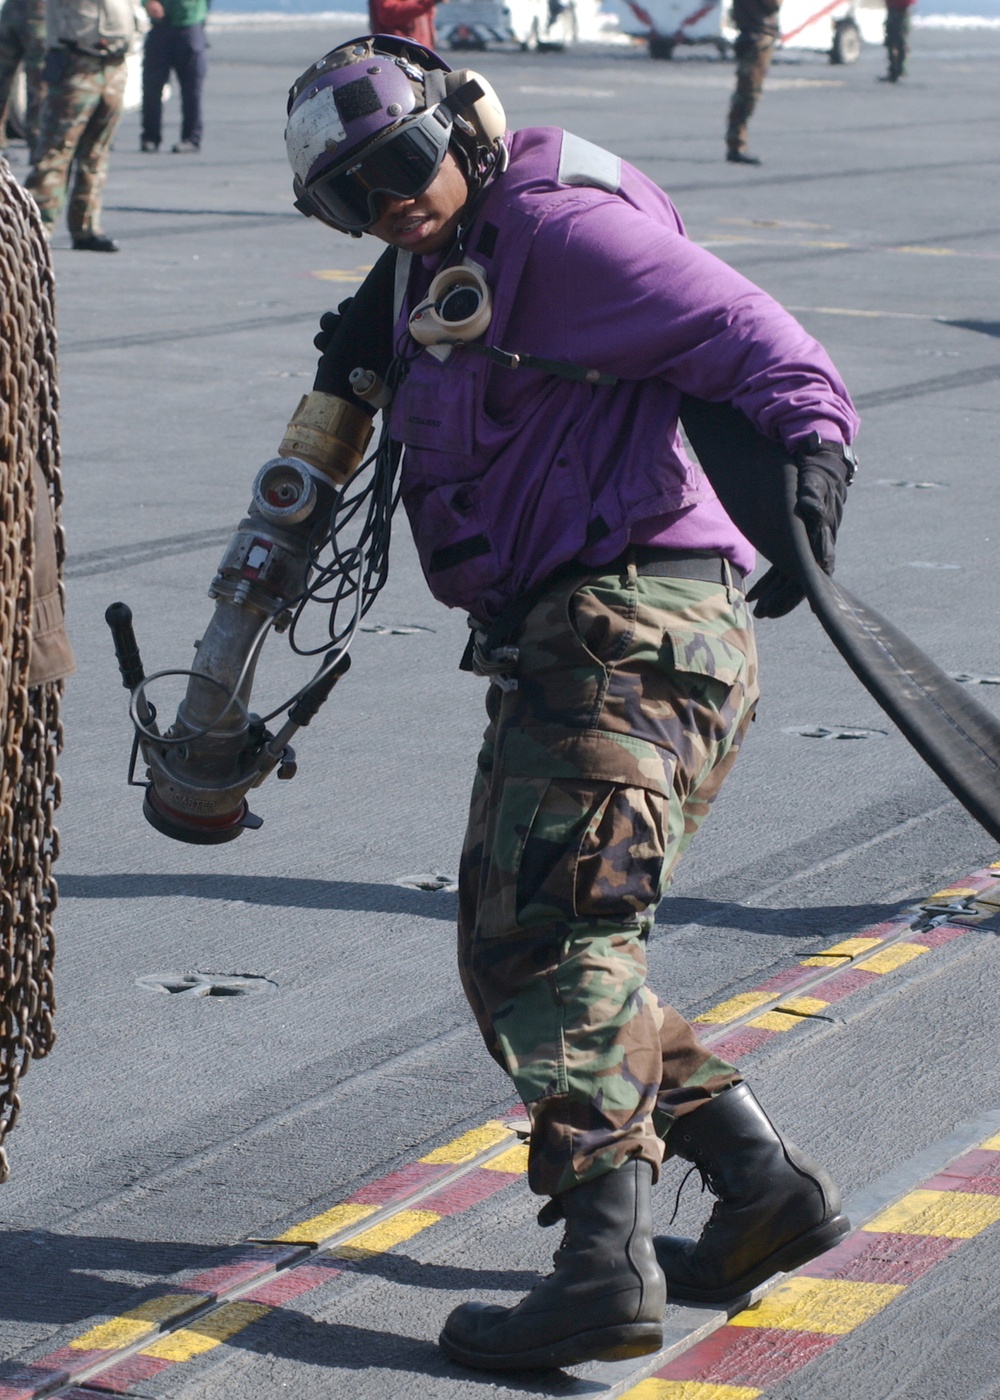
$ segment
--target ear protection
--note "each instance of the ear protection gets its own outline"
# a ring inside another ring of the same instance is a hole
[[[478,143],[490,148],[503,139],[506,132],[506,117],[501,103],[493,87],[485,77],[469,69],[463,69],[443,74],[446,99],[459,98],[454,104],[449,100],[448,105],[470,125]],[[470,90],[467,98],[461,91],[467,84]],[[472,83],[479,89],[479,96],[475,95]]]
[[[414,340],[425,346],[472,341],[484,334],[490,323],[492,312],[490,290],[481,271],[474,264],[466,263],[443,270],[432,280],[427,298],[414,309],[409,318],[408,329]]]

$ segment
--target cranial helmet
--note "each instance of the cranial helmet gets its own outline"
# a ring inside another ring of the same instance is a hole
[[[381,195],[413,199],[432,183],[450,146],[459,157],[473,192],[484,184],[507,158],[503,142],[506,123],[501,103],[486,79],[468,70],[454,71],[429,49],[405,39],[377,34],[350,41],[329,52],[301,76],[290,90],[285,141],[292,172],[296,207],[342,231],[359,234],[377,222]]]

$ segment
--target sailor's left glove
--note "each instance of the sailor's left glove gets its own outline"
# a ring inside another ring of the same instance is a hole
[[[851,448],[845,444],[822,441],[816,432],[800,444],[795,454],[798,470],[796,513],[803,521],[814,557],[825,573],[832,573],[835,559],[835,541],[841,521],[848,488],[857,471],[857,460]],[[747,595],[748,601],[755,602],[754,615],[760,619],[784,616],[800,603],[805,596],[801,584],[773,566],[755,584]]]
[[[343,317],[353,302],[354,298],[350,297],[340,303],[336,312],[328,311],[321,315],[319,332],[314,336],[314,346],[321,354],[325,354],[336,334],[338,328]]]

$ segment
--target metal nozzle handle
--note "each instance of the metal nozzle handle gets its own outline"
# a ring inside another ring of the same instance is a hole
[[[105,614],[105,619],[111,631],[117,659],[124,687],[131,692],[145,679],[144,670],[133,629],[131,609],[123,602],[115,602],[108,607]]]

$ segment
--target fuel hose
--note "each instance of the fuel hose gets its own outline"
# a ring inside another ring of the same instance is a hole
[[[763,556],[802,585],[813,613],[853,672],[926,763],[992,838],[1000,843],[1000,721],[935,664],[905,634],[829,576],[814,561],[803,523],[796,514],[797,467],[787,450],[759,434],[747,417],[730,404],[716,404],[684,395],[680,418],[689,440],[718,497],[734,523]]]

